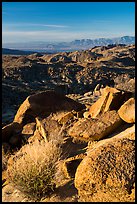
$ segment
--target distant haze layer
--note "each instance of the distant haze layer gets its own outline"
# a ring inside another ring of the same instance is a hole
[[[50,43],[44,42],[40,42],[18,43],[3,43],[3,48],[18,49],[24,50],[39,51],[69,51],[87,49],[91,48],[95,46],[105,46],[111,44],[127,44],[125,45],[131,44],[135,44],[135,37],[133,36],[121,36],[123,37],[111,38],[106,38],[88,39],[76,40],[69,42]]]

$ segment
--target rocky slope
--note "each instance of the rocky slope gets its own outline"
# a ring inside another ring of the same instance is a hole
[[[18,56],[2,56],[2,117],[3,123],[11,122],[16,111],[19,106],[25,99],[29,95],[40,91],[51,90],[55,90],[60,93],[67,94],[80,94],[81,98],[84,93],[91,91],[92,93],[97,84],[103,87],[107,85],[134,92],[135,78],[135,45],[119,45],[112,45],[95,47],[88,50],[83,51],[69,52],[65,52],[54,54],[37,54]]]
[[[36,93],[26,98],[17,111],[12,122],[2,128],[2,180],[3,184],[2,193],[2,198],[3,202],[37,202],[37,200],[30,198],[18,188],[14,187],[9,177],[12,173],[12,169],[16,164],[26,153],[30,154],[31,145],[35,146],[36,142],[41,142],[45,148],[47,144],[57,144],[62,150],[61,158],[58,164],[59,172],[57,175],[59,182],[53,193],[41,198],[39,202],[82,202],[135,202],[135,101],[133,92],[120,90],[112,87],[107,86],[103,88],[96,87],[93,93],[91,92],[85,93],[83,98],[81,103],[68,97],[53,91],[45,91],[40,93]],[[35,148],[34,161],[36,156],[38,158],[37,151]],[[92,101],[90,105],[89,97]],[[24,150],[28,148],[27,152]],[[18,177],[20,177],[20,170]]]
[[[48,151],[47,144],[53,144],[61,149],[61,157],[58,164],[58,172],[57,177],[59,180],[54,190],[51,194],[41,197],[40,202],[131,202],[135,202],[135,45],[109,45],[105,46],[95,47],[85,51],[67,52],[52,54],[35,54],[19,56],[2,56],[2,120],[3,124],[2,131],[2,202],[31,202],[36,201],[33,197],[29,197],[19,188],[15,187],[11,181],[13,170],[16,165],[23,170],[23,175],[21,181],[30,182],[24,177],[28,172],[25,170],[32,162],[37,163],[38,156],[42,156],[40,148],[34,149],[33,155],[30,150],[35,143],[43,145],[43,149]],[[29,154],[34,157],[32,161],[27,162],[25,168],[23,169],[23,158]],[[21,171],[14,171],[18,173],[19,179]],[[39,179],[34,179],[34,185],[37,180],[43,181]],[[49,155],[46,152],[43,159]],[[42,159],[40,159],[37,164],[41,164]],[[40,170],[42,168],[37,168],[36,173]],[[51,155],[55,152],[50,151]],[[52,161],[52,159],[47,160]]]

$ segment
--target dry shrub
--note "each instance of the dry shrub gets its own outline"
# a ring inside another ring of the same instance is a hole
[[[8,168],[8,172],[9,180],[13,183],[16,188],[22,191],[28,196],[34,199],[38,200],[43,197],[50,194],[52,192],[53,192],[56,186],[56,176],[55,176],[58,170],[58,163],[60,159],[61,154],[61,150],[59,146],[52,142],[47,143],[43,142],[39,142],[37,141],[33,143],[25,145],[18,153],[9,160]]]

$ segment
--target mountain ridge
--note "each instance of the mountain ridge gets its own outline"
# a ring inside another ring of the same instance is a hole
[[[22,50],[39,52],[50,51],[57,51],[55,52],[64,51],[70,51],[83,50],[91,48],[95,46],[105,46],[111,44],[123,44],[127,45],[131,44],[135,44],[135,37],[133,36],[121,36],[123,37],[110,38],[106,38],[88,39],[83,39],[79,40],[77,39],[73,41],[69,42],[48,43],[46,42],[38,42],[20,43],[5,43],[3,47],[10,49],[17,49]]]

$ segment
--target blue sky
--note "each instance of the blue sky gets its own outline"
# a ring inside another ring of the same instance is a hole
[[[90,38],[88,39],[103,38],[101,37],[109,38],[118,37],[126,35],[135,36],[135,2],[2,2],[2,39],[3,43],[16,42],[44,41],[47,42],[64,42],[71,41],[77,39]]]

